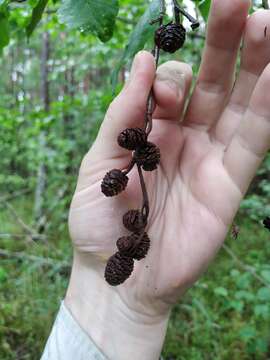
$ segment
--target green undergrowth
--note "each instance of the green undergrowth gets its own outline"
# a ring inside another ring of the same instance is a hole
[[[234,253],[229,255],[223,248],[207,272],[174,308],[172,314],[163,351],[163,357],[167,360],[207,360],[270,359],[270,353],[270,250],[269,233],[258,223],[239,219],[240,231],[238,239],[228,238],[226,244]],[[64,264],[71,263],[71,250],[67,229],[56,230],[49,235],[49,239],[34,242],[26,238],[0,238],[0,360],[39,360],[56,313],[67,286],[69,275],[69,268]],[[10,212],[1,205],[0,210],[0,234],[22,234],[21,226]],[[32,212],[31,199],[21,198],[11,203],[26,224],[31,224]],[[25,254],[20,258],[21,253]]]
[[[223,248],[206,273],[174,308],[168,330],[164,350],[164,358],[172,360],[225,360],[270,359],[270,240],[269,233],[260,224],[239,219],[238,223],[240,227],[240,233],[238,239],[227,238],[226,245],[229,249],[230,254]]]

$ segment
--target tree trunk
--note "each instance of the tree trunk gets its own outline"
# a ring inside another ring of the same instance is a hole
[[[36,187],[35,196],[34,217],[37,224],[37,231],[41,232],[44,227],[45,223],[44,208],[44,194],[46,186],[46,176],[47,178],[46,165],[43,156],[46,151],[46,131],[42,130],[39,136],[39,143],[40,153],[42,154],[41,159],[38,170],[37,177],[37,183]],[[48,113],[50,109],[50,101],[49,82],[48,77],[49,73],[48,62],[50,54],[50,43],[49,32],[44,32],[42,41],[41,62],[41,82],[40,91],[41,99],[45,113]]]

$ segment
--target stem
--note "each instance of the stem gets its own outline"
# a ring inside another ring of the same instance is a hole
[[[137,164],[138,171],[141,185],[143,198],[142,207],[141,211],[144,219],[147,219],[149,214],[149,200],[147,191],[143,175],[142,171],[141,166]]]
[[[127,168],[124,172],[123,170],[123,174],[126,175],[131,171],[135,164],[136,163],[134,158],[133,157]]]
[[[148,195],[144,179],[142,171],[141,166],[137,164],[138,172],[141,186],[143,198],[142,205],[140,220],[141,224],[140,225],[142,226],[140,232],[140,234],[134,243],[132,247],[133,250],[139,245],[144,235],[145,231],[145,227],[147,223],[147,219],[149,214],[149,202]]]
[[[269,9],[269,4],[268,0],[262,0],[262,5],[264,9]]]
[[[180,15],[179,6],[177,2],[175,1],[173,1],[174,9],[173,7],[175,22],[176,24],[180,24],[181,20],[180,22]]]
[[[177,22],[177,21],[179,17],[179,13],[180,13],[188,19],[192,24],[191,26],[193,30],[194,30],[200,26],[200,25],[197,19],[196,19],[187,12],[179,5],[177,0],[173,0],[175,15],[176,24],[177,23],[181,22],[179,18],[179,22]]]
[[[144,129],[145,131],[148,136],[152,129],[152,117],[154,109],[154,105],[153,88],[151,88],[148,98],[147,102],[145,118],[145,123]],[[165,0],[160,0],[160,15],[158,19],[160,27],[163,23],[163,19],[165,15],[166,11]],[[158,46],[155,46],[152,52],[153,55],[155,59],[156,69],[157,67],[159,62],[160,50]]]

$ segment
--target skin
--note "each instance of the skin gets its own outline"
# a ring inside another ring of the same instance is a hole
[[[264,34],[266,25],[270,30],[270,12],[265,10],[259,11],[248,18],[249,0],[213,0],[208,26],[207,40],[196,85],[184,114],[183,110],[189,93],[192,76],[191,68],[186,64],[174,61],[168,62],[160,66],[156,75],[153,56],[148,52],[141,52],[135,57],[130,77],[123,90],[110,106],[95,142],[82,161],[77,188],[71,205],[69,221],[70,232],[74,247],[74,264],[65,303],[81,326],[109,359],[158,359],[164,339],[171,307],[205,270],[223,243],[235,215],[253,177],[270,147],[270,33]],[[107,198],[100,192],[100,184],[106,172],[113,168],[126,169],[132,153],[119,147],[115,139],[121,131],[129,127],[139,127],[143,125],[147,97],[153,84],[156,103],[152,132],[149,139],[160,147],[162,158],[158,170],[144,173],[150,201],[150,213],[147,230],[151,240],[151,248],[146,258],[136,263],[132,276],[122,286],[112,287],[103,280],[106,261],[116,250],[116,240],[127,233],[122,224],[122,216],[129,209],[135,209],[141,206],[142,195],[136,167],[130,172],[127,190],[114,198]],[[240,72],[235,76],[235,65],[240,44],[243,38]]]

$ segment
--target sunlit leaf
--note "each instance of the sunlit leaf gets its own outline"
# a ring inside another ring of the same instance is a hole
[[[29,24],[26,29],[27,37],[30,37],[37,25],[40,21],[42,17],[42,15],[46,7],[49,0],[39,0],[38,4],[34,7],[32,14],[31,20]]]
[[[8,14],[6,10],[4,9],[0,10],[0,53],[6,45],[8,45],[10,38],[9,25],[8,18]]]
[[[154,32],[157,26],[149,24],[151,21],[156,19],[159,15],[160,9],[160,0],[153,0],[150,4],[145,12],[139,20],[136,26],[130,36],[128,43],[120,60],[112,74],[112,85],[114,90],[117,82],[119,72],[124,63],[135,55],[139,50],[143,49],[145,44],[150,37],[153,37]]]
[[[202,16],[203,16],[204,20],[207,21],[210,9],[211,4],[211,0],[204,0],[199,2],[198,7]]]
[[[60,21],[65,24],[70,28],[74,29],[77,28],[82,31],[96,34],[100,39],[101,41],[105,42],[109,40],[112,36],[115,24],[115,20],[119,10],[119,5],[118,0],[62,0],[62,3],[59,9],[58,14]]]

